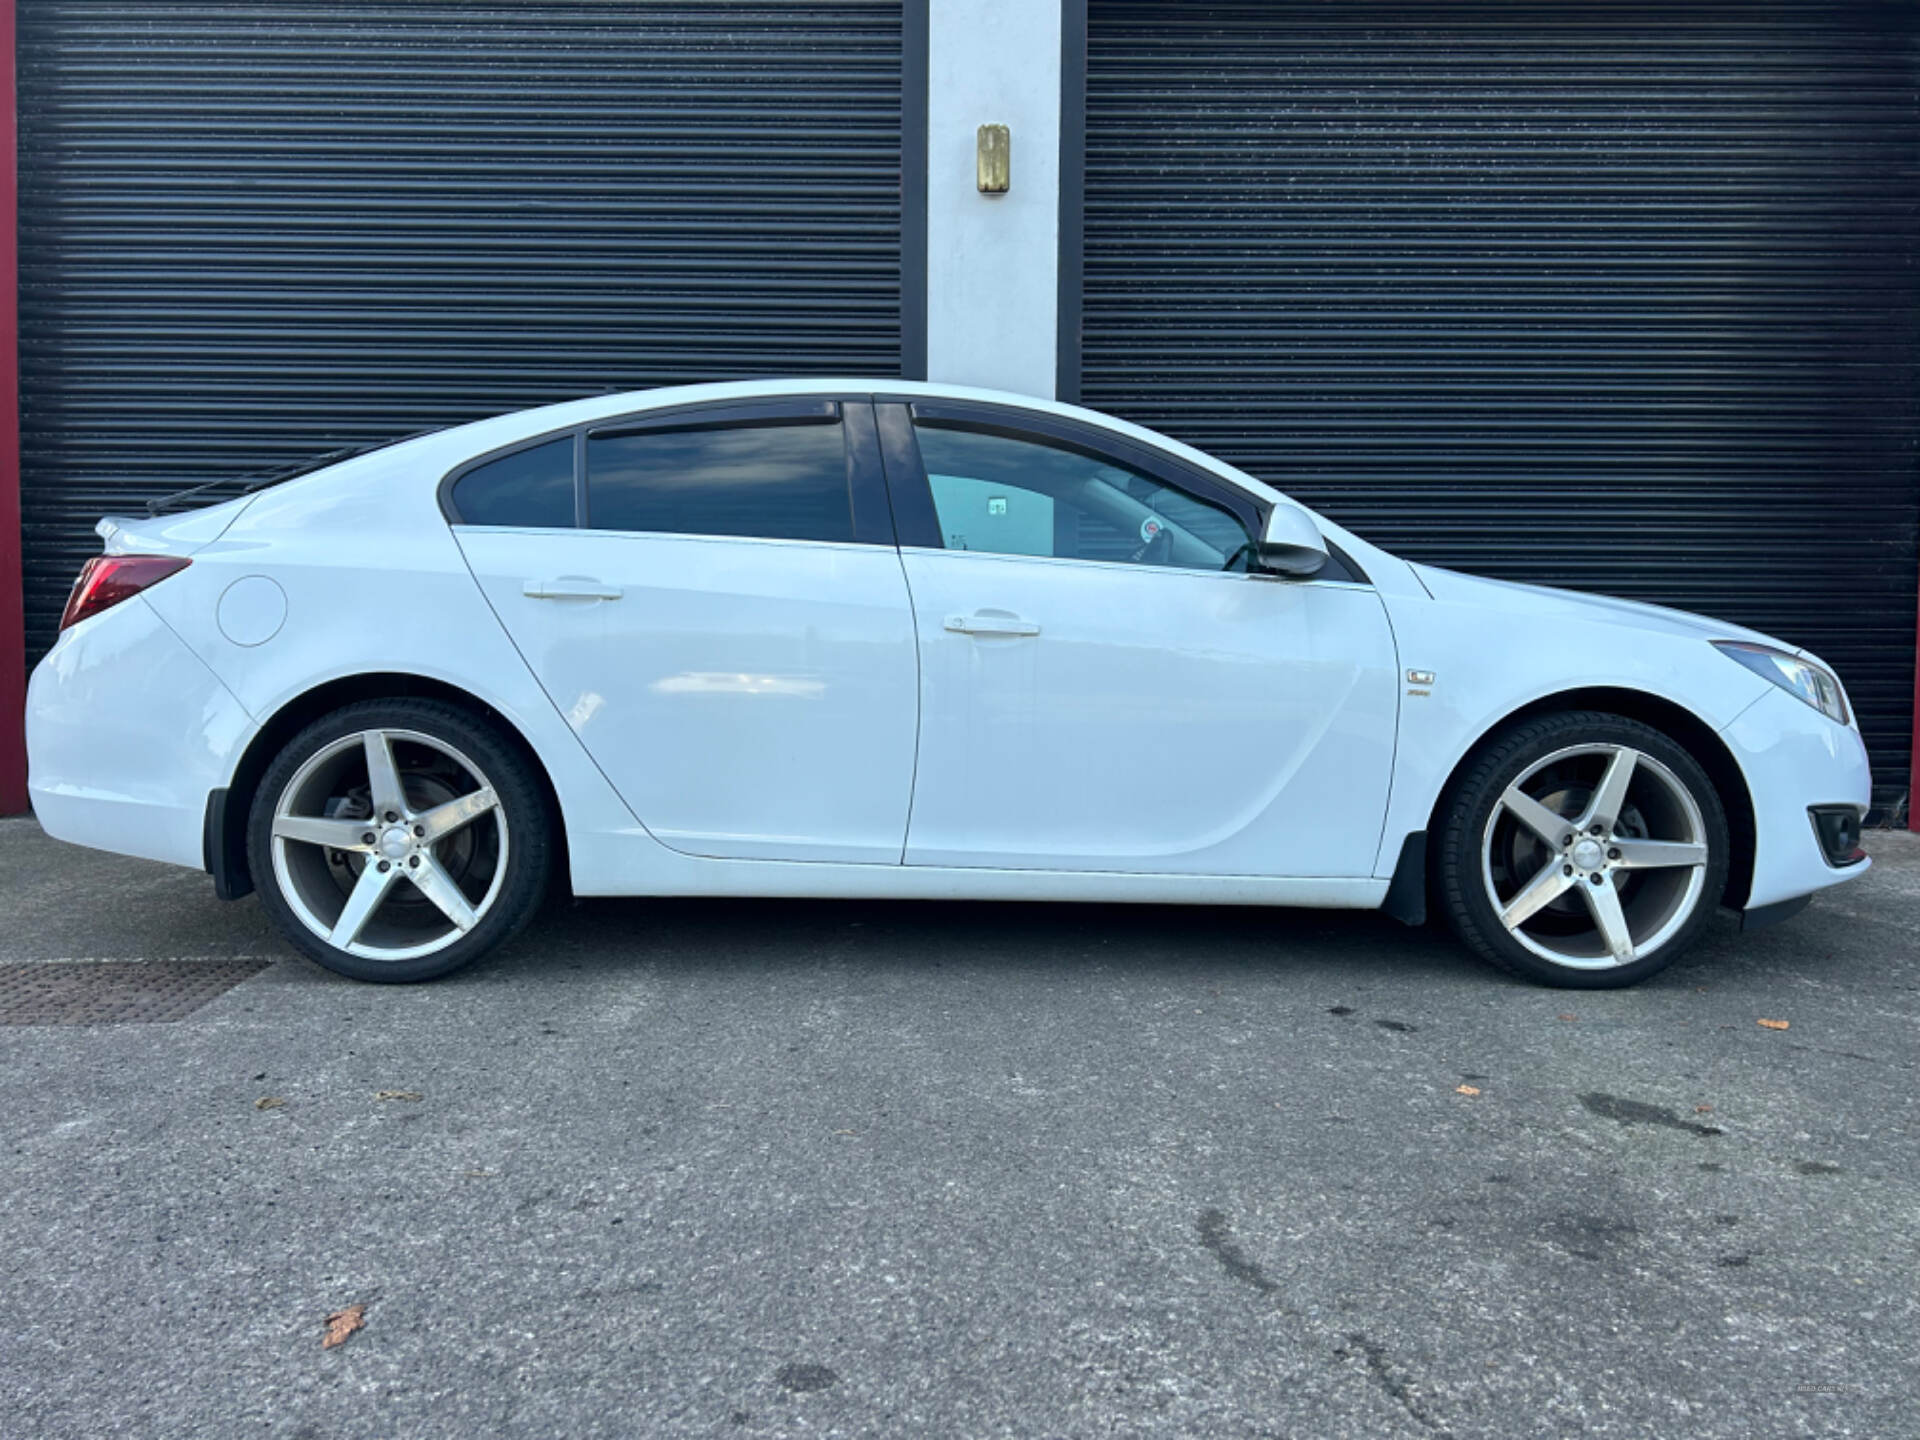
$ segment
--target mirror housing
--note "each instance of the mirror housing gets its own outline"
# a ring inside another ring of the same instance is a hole
[[[1307,578],[1317,573],[1327,563],[1328,554],[1324,540],[1310,516],[1301,508],[1285,501],[1275,504],[1268,516],[1262,536],[1256,548],[1258,563],[1263,570],[1295,578]]]

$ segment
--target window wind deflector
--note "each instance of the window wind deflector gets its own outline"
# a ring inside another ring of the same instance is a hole
[[[610,439],[639,434],[693,431],[742,425],[795,425],[837,423],[841,417],[838,400],[800,398],[789,401],[758,401],[639,416],[589,428],[590,439]]]
[[[915,420],[934,421],[978,421],[982,416],[981,406],[915,398],[909,401],[910,414]]]
[[[1037,410],[1028,410],[1011,403],[919,398],[908,401],[911,417],[918,422],[956,428],[966,428],[1011,433],[1027,432],[1050,435],[1084,434],[1091,430],[1102,439],[1109,438],[1109,433],[1080,421]],[[1128,437],[1111,435],[1115,441],[1123,441]]]
[[[1149,473],[1165,472],[1170,466],[1191,482],[1193,468],[1160,452],[1148,450],[1126,436],[1110,433],[1069,418],[994,404],[914,400],[909,407],[912,420],[919,425],[995,436],[1045,445],[1106,463],[1143,469]]]

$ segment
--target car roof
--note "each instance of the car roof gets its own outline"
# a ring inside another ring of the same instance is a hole
[[[1101,412],[1036,396],[986,388],[890,378],[820,376],[695,384],[606,394],[498,416],[443,432],[433,440],[468,458],[555,430],[681,406],[809,394],[851,394],[974,401],[1081,421],[1168,452],[1221,476],[1270,504],[1286,498],[1264,482],[1214,457],[1162,434]]]

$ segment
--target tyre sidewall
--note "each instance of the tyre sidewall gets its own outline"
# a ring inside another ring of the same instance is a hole
[[[257,892],[280,930],[301,952],[329,970],[355,979],[383,983],[403,983],[436,978],[467,966],[509,938],[529,921],[545,897],[552,850],[550,806],[526,759],[486,719],[441,700],[397,699],[359,702],[337,710],[307,726],[283,747],[263,774],[250,804],[247,831],[248,862]],[[493,905],[472,931],[438,952],[404,961],[378,961],[343,952],[309,930],[282,893],[271,849],[271,824],[279,797],[301,765],[324,746],[357,732],[375,728],[417,731],[447,743],[479,767],[493,787],[504,812],[511,841],[507,848],[506,873]]]
[[[1439,882],[1442,900],[1461,939],[1493,963],[1523,977],[1563,988],[1617,988],[1635,983],[1665,968],[1691,945],[1711,919],[1726,886],[1729,863],[1729,830],[1724,808],[1706,770],[1679,743],[1640,721],[1602,713],[1572,712],[1527,721],[1489,742],[1471,763],[1443,808],[1447,820],[1442,839]],[[1692,914],[1656,951],[1625,966],[1587,969],[1555,964],[1530,950],[1507,931],[1483,882],[1481,843],[1500,796],[1526,770],[1555,751],[1580,744],[1619,744],[1641,751],[1666,767],[1691,794],[1701,814],[1709,856],[1701,892]]]

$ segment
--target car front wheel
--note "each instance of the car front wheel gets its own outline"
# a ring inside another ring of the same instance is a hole
[[[1518,724],[1482,747],[1450,791],[1443,809],[1437,876],[1442,903],[1464,943],[1503,969],[1548,984],[1581,989],[1630,985],[1664,968],[1696,938],[1723,894],[1728,870],[1728,824],[1717,791],[1699,763],[1671,738],[1643,723],[1620,716],[1580,712],[1544,716]]]
[[[398,982],[432,979],[471,963],[528,922],[544,896],[551,851],[548,806],[526,760],[489,723],[459,707],[431,700],[399,699],[351,704],[308,726],[288,743],[265,772],[253,799],[247,828],[251,874],[278,926],[299,949],[328,969],[361,980]]]

